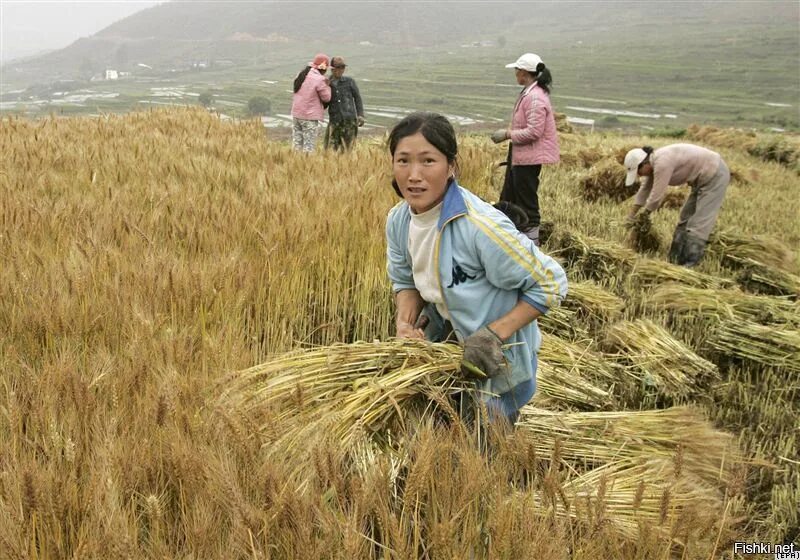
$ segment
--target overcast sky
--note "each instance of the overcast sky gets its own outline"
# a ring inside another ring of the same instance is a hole
[[[0,0],[0,60],[4,62],[18,57],[31,55],[43,51],[63,48],[79,38],[94,34],[112,23],[136,12],[160,3],[162,1],[130,0],[85,0],[81,1],[67,0]]]

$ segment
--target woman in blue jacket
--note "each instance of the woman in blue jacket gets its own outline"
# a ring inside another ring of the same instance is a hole
[[[453,127],[445,117],[431,113],[415,113],[401,120],[389,134],[389,147],[392,158],[394,189],[404,200],[390,211],[386,225],[388,272],[394,290],[397,310],[396,323],[398,337],[442,340],[450,333],[464,345],[464,358],[488,374],[479,389],[491,414],[514,422],[521,407],[528,402],[535,392],[536,355],[541,341],[536,319],[558,304],[567,293],[566,274],[557,262],[540,251],[529,238],[519,232],[504,214],[459,185],[456,180],[457,141]],[[424,331],[416,326],[422,313],[430,320]]]

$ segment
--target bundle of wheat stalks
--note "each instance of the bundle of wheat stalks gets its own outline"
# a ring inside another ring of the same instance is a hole
[[[800,373],[800,329],[777,329],[773,326],[762,325],[742,320],[735,319],[723,322],[712,334],[706,342],[710,348],[722,354],[755,363],[782,369],[792,373]]]
[[[734,465],[742,459],[736,450],[733,436],[713,428],[697,408],[686,406],[657,410],[629,411],[579,412],[561,413],[526,405],[521,411],[518,430],[531,435],[530,440],[540,456],[550,457],[557,454],[560,459],[576,467],[604,464],[623,460],[640,461],[644,458],[674,459],[684,468],[707,483],[714,485],[728,484]]]
[[[696,411],[686,408],[649,412],[567,413],[535,408],[543,403],[558,404],[559,397],[579,403],[585,399],[591,406],[610,403],[610,394],[592,383],[598,379],[612,384],[617,375],[615,367],[602,363],[602,357],[585,347],[552,338],[543,348],[539,382],[542,399],[522,409],[518,431],[506,436],[508,445],[527,448],[550,464],[550,471],[569,473],[563,480],[546,479],[544,487],[531,488],[528,495],[545,516],[550,512],[566,519],[576,518],[582,523],[593,516],[580,510],[592,501],[611,529],[626,538],[636,540],[641,523],[652,524],[670,540],[669,528],[691,508],[721,504],[720,486],[729,479],[729,467],[740,459],[730,447],[731,437],[713,430]],[[453,426],[460,426],[461,418],[448,397],[460,392],[474,392],[474,384],[462,379],[460,346],[407,340],[315,347],[287,354],[230,376],[224,383],[217,407],[255,418],[255,428],[263,433],[281,431],[266,438],[268,455],[283,460],[301,488],[306,484],[303,473],[314,458],[315,441],[338,441],[341,457],[354,472],[369,472],[369,464],[381,460],[391,463],[393,491],[402,498],[404,490],[414,487],[404,465],[410,458],[408,446],[418,425],[429,425],[435,411],[444,412]],[[554,371],[560,376],[547,395],[548,377]],[[509,485],[508,500],[517,492]]]
[[[573,308],[566,306],[562,306],[551,309],[545,316],[538,319],[539,326],[542,332],[558,336],[562,338],[574,340],[584,339],[589,337],[588,331],[582,323],[578,316],[578,312]]]
[[[705,509],[718,512],[723,510],[723,490],[734,484],[738,467],[743,461],[732,436],[714,429],[694,407],[679,407],[649,411],[556,413],[527,406],[522,409],[517,431],[520,439],[532,446],[537,456],[549,457],[564,465],[564,471],[568,473],[566,482],[555,492],[546,487],[535,498],[553,507],[559,515],[605,523],[632,540],[636,539],[645,526],[674,538],[676,525],[683,525],[687,531],[694,515]]]
[[[636,261],[632,271],[632,278],[640,284],[647,285],[660,284],[666,282],[678,282],[685,285],[701,288],[712,288],[716,289],[732,287],[736,284],[732,280],[702,273],[686,267],[655,259],[641,258]]]
[[[590,338],[589,331],[599,328],[604,324],[619,317],[625,304],[621,298],[595,283],[588,281],[576,281],[570,283],[568,294],[561,306],[551,309],[547,314],[538,320],[542,332],[571,340],[584,340]]]
[[[607,330],[605,343],[609,349],[618,351],[621,358],[628,360],[634,370],[640,372],[645,388],[652,388],[668,397],[684,397],[696,393],[710,380],[718,377],[718,371],[715,365],[699,356],[661,327],[645,318],[633,321],[616,323]]]
[[[566,231],[556,231],[551,237],[548,247],[552,247],[551,254],[565,259],[570,267],[574,267],[588,276],[599,279],[615,278],[629,269],[636,261],[636,254],[629,249],[616,243],[594,237],[581,235]]]
[[[682,207],[686,201],[689,193],[684,189],[673,188],[675,189],[670,189],[661,201],[659,208],[670,209],[678,209]]]
[[[617,365],[599,355],[586,346],[566,341],[555,336],[544,336],[538,355],[537,387],[538,391],[534,398],[535,404],[552,409],[610,409],[616,404],[610,390],[622,375]]]
[[[624,302],[621,298],[597,284],[589,281],[570,282],[568,294],[561,306],[575,311],[585,319],[596,319],[609,320],[618,317],[624,308]]]
[[[785,297],[774,297],[748,294],[738,290],[716,290],[692,287],[673,282],[656,287],[646,298],[645,306],[681,313],[689,312],[706,320],[718,323],[724,320],[738,318],[762,324],[775,324],[786,323],[796,325],[800,324],[800,304]]]
[[[642,212],[636,216],[635,221],[629,225],[629,229],[627,237],[628,246],[639,253],[657,253],[660,248],[660,238],[653,229],[651,220],[649,214]]]
[[[385,342],[342,344],[293,352],[235,374],[227,382],[220,401],[226,406],[232,406],[244,412],[269,409],[272,421],[292,423],[302,416],[305,420],[336,419],[327,429],[344,443],[356,442],[362,432],[376,432],[402,419],[402,408],[414,399],[427,396],[436,400],[441,392],[457,393],[471,386],[461,374],[462,349],[457,345],[425,342],[417,340],[393,340]]]
[[[719,231],[712,235],[709,249],[713,252],[719,254],[724,264],[735,268],[745,266],[753,262],[759,263],[767,267],[785,270],[791,264],[793,257],[791,250],[779,241],[763,236],[742,236],[729,231]]]
[[[624,168],[612,159],[605,159],[594,165],[586,176],[582,180],[582,188],[581,193],[584,199],[588,201],[595,201],[604,198],[619,202],[628,198],[634,194],[634,189],[625,186],[625,172]]]
[[[757,293],[781,296],[788,296],[795,299],[800,298],[800,276],[764,264],[758,261],[748,258],[739,260],[742,270],[736,280],[743,289]]]

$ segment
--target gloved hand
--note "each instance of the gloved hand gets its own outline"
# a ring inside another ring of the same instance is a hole
[[[365,123],[365,120],[363,116],[358,116],[357,119],[357,125],[358,127],[362,127]]]
[[[499,129],[491,134],[491,139],[495,144],[500,143],[508,139],[507,130],[505,129]]]
[[[646,208],[642,208],[640,212],[632,212],[627,215],[625,222],[626,227],[633,227],[638,224],[650,222],[650,216],[651,212]]]
[[[463,360],[471,366],[477,367],[490,378],[495,377],[508,372],[508,370],[502,350],[502,341],[497,334],[492,331],[487,325],[466,338],[464,348]],[[469,371],[468,367],[465,371]]]

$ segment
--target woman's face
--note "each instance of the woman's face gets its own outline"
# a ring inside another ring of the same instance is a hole
[[[426,140],[422,133],[418,133],[405,137],[398,142],[393,158],[393,174],[403,197],[415,213],[422,213],[432,208],[442,201],[446,191],[448,180],[454,170],[444,154]]]
[[[647,176],[651,175],[653,171],[652,165],[649,161],[645,163],[644,163],[640,166],[639,167],[637,172],[638,176]]]
[[[526,82],[528,74],[526,71],[518,68],[516,68],[515,71],[515,76],[516,80],[519,85],[526,85]]]

